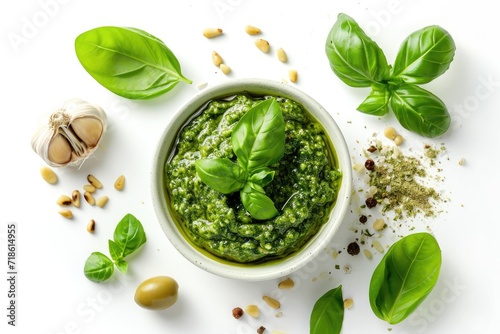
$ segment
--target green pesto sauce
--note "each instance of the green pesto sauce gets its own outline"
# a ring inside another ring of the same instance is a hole
[[[225,157],[236,161],[231,144],[231,134],[232,130],[244,113],[264,97],[252,97],[245,95],[238,95],[229,99],[214,100],[207,104],[199,114],[188,122],[179,134],[178,142],[165,166],[167,195],[169,207],[175,211],[177,222],[191,242],[218,257],[239,263],[261,262],[285,256],[297,250],[309,240],[328,219],[329,214],[335,203],[342,176],[338,168],[334,150],[321,125],[298,103],[289,99],[278,97],[285,122],[286,139],[284,157],[277,163],[269,167],[276,171],[274,180],[265,187],[265,192],[273,201],[280,214],[275,218],[268,220],[254,220],[244,208],[240,201],[239,192],[228,195],[222,194],[205,185],[197,175],[195,165],[196,159]]]

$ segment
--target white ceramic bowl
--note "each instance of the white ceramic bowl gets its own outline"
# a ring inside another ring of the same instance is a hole
[[[171,243],[184,257],[197,266],[209,272],[223,277],[251,281],[261,281],[280,277],[290,274],[310,261],[327,246],[341,224],[347,211],[351,195],[352,181],[350,155],[344,138],[338,126],[329,113],[311,97],[294,87],[284,83],[260,79],[236,79],[202,90],[184,105],[180,109],[166,127],[160,139],[153,161],[151,183],[153,204],[160,224]],[[337,200],[328,220],[312,238],[298,251],[285,258],[258,265],[252,264],[235,264],[229,261],[215,259],[189,243],[178,229],[167,207],[164,174],[164,168],[167,157],[182,126],[189,118],[195,112],[209,100],[245,92],[258,95],[273,95],[287,97],[300,103],[322,124],[330,138],[338,159],[339,167],[343,174]]]

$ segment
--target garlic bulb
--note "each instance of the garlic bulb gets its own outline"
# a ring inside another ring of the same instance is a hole
[[[70,165],[76,165],[83,161],[95,151],[106,129],[107,119],[105,112],[99,106],[92,104],[80,99],[75,98],[67,101],[57,110],[50,115],[48,122],[42,126],[32,138],[32,148],[47,164],[53,167],[62,167]]]

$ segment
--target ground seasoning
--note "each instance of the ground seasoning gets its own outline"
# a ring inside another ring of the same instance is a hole
[[[441,196],[434,188],[426,186],[423,182],[428,175],[425,167],[419,158],[404,155],[397,147],[377,149],[378,156],[371,158],[377,160],[375,164],[375,169],[369,172],[369,183],[371,187],[375,187],[376,191],[372,196],[381,206],[383,211],[394,211],[395,215],[394,220],[400,219],[404,217],[415,217],[419,212],[427,217],[436,215],[434,204],[441,200]],[[437,153],[430,148],[426,148],[426,152]],[[434,159],[436,155],[432,154],[431,158]]]

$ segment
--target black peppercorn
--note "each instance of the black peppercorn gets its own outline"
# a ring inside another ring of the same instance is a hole
[[[366,199],[365,203],[368,208],[372,208],[376,206],[377,204],[377,200],[375,198],[371,197]]]
[[[367,216],[363,215],[362,214],[359,218],[359,221],[364,224],[365,223],[367,222]]]
[[[348,245],[347,250],[348,254],[352,255],[353,256],[359,254],[360,250],[360,249],[359,245],[355,242],[352,242]]]
[[[375,168],[375,162],[371,159],[367,159],[365,162],[365,168],[368,170],[373,171]]]

